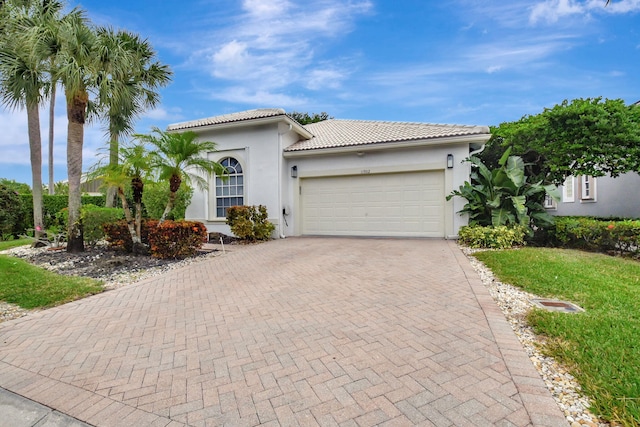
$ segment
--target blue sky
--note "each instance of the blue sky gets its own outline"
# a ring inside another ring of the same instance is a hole
[[[640,100],[640,0],[614,0],[605,8],[605,0],[441,0],[255,0],[229,1],[211,0],[144,2],[133,1],[69,0],[69,5],[82,7],[95,24],[127,29],[148,38],[158,52],[161,61],[170,65],[174,73],[173,82],[161,91],[163,104],[140,119],[136,131],[146,134],[153,125],[164,129],[168,124],[260,107],[280,107],[288,111],[327,112],[336,118],[462,124],[495,125],[539,112],[566,99],[597,97],[623,99],[629,103]],[[25,112],[0,109],[0,177],[31,183]],[[63,98],[59,98],[56,116],[55,181],[66,179],[66,121]],[[85,168],[97,160],[106,142],[102,125],[96,122],[85,130]],[[46,111],[43,115],[43,180],[47,180]]]

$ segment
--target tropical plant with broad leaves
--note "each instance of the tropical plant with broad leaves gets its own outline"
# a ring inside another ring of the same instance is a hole
[[[525,164],[520,156],[509,156],[511,150],[507,150],[499,161],[499,167],[491,171],[477,157],[471,157],[468,161],[472,164],[471,182],[466,182],[456,190],[446,197],[448,201],[456,195],[468,200],[460,212],[469,215],[469,225],[491,226],[512,225],[521,225],[530,230],[532,225],[547,225],[553,223],[553,217],[547,213],[542,203],[545,196],[550,196],[555,200],[559,200],[559,193],[557,187],[553,185],[543,185],[542,182],[529,183],[525,174]]]

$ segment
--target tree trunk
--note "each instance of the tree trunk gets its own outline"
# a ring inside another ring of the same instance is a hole
[[[113,167],[117,166],[119,162],[118,154],[119,150],[119,136],[116,132],[111,132],[110,135],[109,161],[109,165]],[[118,188],[110,185],[107,189],[105,206],[113,208],[116,207],[116,201],[118,194]]]
[[[131,183],[133,198],[135,205],[135,221],[137,235],[141,237],[142,206],[142,196],[144,187],[144,183],[140,177],[133,178]]]
[[[164,211],[158,225],[162,224],[166,219],[166,218],[173,208],[174,206],[175,200],[177,196],[177,192],[181,184],[181,179],[178,175],[173,175],[170,179],[170,192],[168,201]]]
[[[125,193],[121,189],[116,187],[118,196],[120,197],[123,208],[128,229],[132,239],[132,252],[137,255],[146,252],[146,247],[142,244],[140,230],[137,226],[137,222],[133,219],[130,208],[126,199]],[[137,218],[137,211],[136,216]]]
[[[51,95],[49,109],[49,131],[48,138],[49,136],[48,145],[48,184],[49,182],[48,194],[51,195],[55,194],[54,167],[54,158],[53,154],[54,146],[54,126],[55,106],[56,86],[56,82],[52,81]]]
[[[39,108],[37,104],[27,106],[28,128],[31,167],[32,175],[33,212],[34,228],[34,235],[37,243],[44,233],[43,217],[42,176],[42,153],[39,114]]]
[[[80,221],[81,197],[82,158],[83,150],[84,126],[86,115],[88,99],[88,94],[84,91],[74,93],[72,99],[67,100],[68,129],[67,144],[67,162],[69,189],[68,214],[68,235],[67,252],[76,253],[84,251],[84,246],[82,228]]]

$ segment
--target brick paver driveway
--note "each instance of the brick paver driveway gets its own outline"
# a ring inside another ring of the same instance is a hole
[[[0,325],[0,386],[96,426],[220,426],[288,425],[359,426],[568,425],[509,327],[455,243],[437,240],[294,238],[244,248],[139,283]]]

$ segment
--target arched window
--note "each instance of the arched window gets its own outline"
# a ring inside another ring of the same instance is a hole
[[[226,168],[228,174],[225,180],[217,175],[215,180],[216,194],[216,217],[222,218],[226,216],[227,207],[244,205],[244,183],[242,166],[235,158],[229,157],[221,160],[219,163]]]

